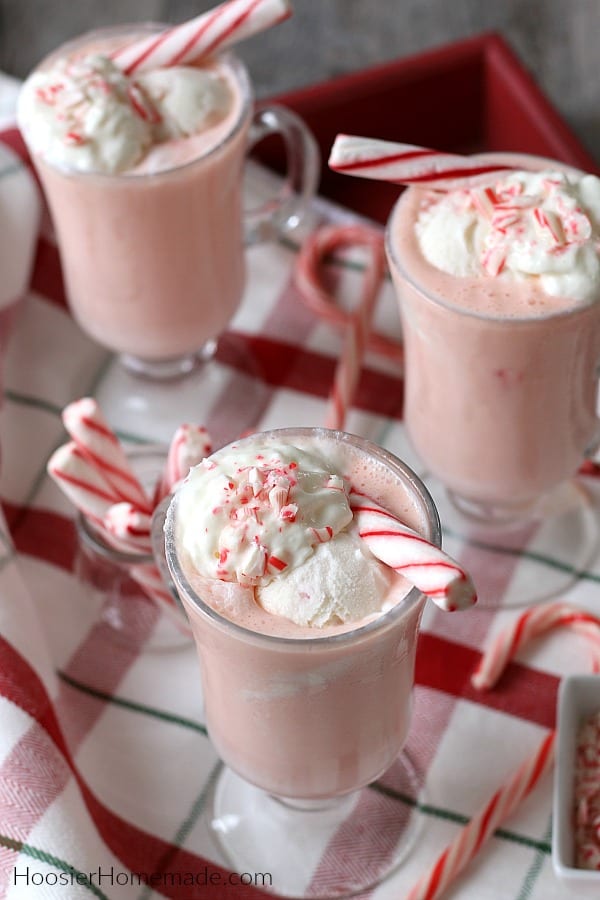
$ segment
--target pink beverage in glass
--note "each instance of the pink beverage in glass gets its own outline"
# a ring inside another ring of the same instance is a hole
[[[187,69],[220,77],[228,92],[220,118],[207,118],[197,132],[154,142],[134,164],[117,171],[79,171],[63,160],[50,158],[35,135],[36,122],[46,109],[33,106],[26,93],[41,92],[31,81],[65,59],[76,62],[147,34],[163,30],[160,26],[136,25],[93,32],[63,46],[41,63],[24,85],[19,121],[47,196],[57,236],[70,308],[82,328],[101,344],[121,354],[130,367],[158,377],[171,371],[160,366],[197,354],[209,356],[216,339],[230,321],[240,303],[245,282],[242,174],[251,126],[259,138],[270,132],[281,132],[294,151],[296,189],[310,193],[318,170],[314,158],[305,160],[305,129],[285,110],[263,110],[253,114],[251,86],[244,66],[228,53]],[[147,93],[132,104],[135,113],[142,104],[142,118],[149,119],[157,110],[144,111]],[[299,183],[306,172],[304,165],[312,163],[311,186]],[[41,97],[53,103],[52,82]],[[76,132],[64,137],[85,144]],[[270,204],[281,214],[281,201]],[[182,361],[182,372],[191,366]]]
[[[462,509],[485,516],[497,513],[499,519],[525,512],[536,500],[572,476],[598,435],[598,421],[596,417],[597,369],[600,353],[600,298],[584,303],[545,293],[532,279],[511,282],[499,277],[453,276],[431,265],[422,255],[414,225],[429,196],[425,190],[411,188],[399,199],[388,225],[387,250],[402,317],[406,359],[405,392],[405,419],[410,438],[428,469],[446,486]],[[506,161],[526,169],[564,168],[546,160],[511,155]]]
[[[220,591],[211,590],[211,581],[192,570],[177,538],[177,497],[172,504],[166,525],[166,558],[190,620],[200,656],[206,718],[211,739],[225,762],[244,779],[274,795],[307,800],[344,795],[373,781],[389,767],[403,746],[409,727],[417,634],[425,598],[395,574],[390,583],[386,611],[353,624],[307,627],[265,611],[257,602],[224,612]],[[416,476],[392,455],[361,438],[321,429],[287,429],[250,437],[239,445],[253,442],[265,454],[273,441],[333,455],[353,484],[431,540],[440,541],[439,523],[433,502]]]
[[[34,154],[33,158],[46,194],[56,230],[70,306],[77,321],[97,342],[112,349],[148,360],[173,358],[196,350],[223,330],[240,302],[244,281],[241,193],[241,176],[251,115],[251,93],[245,70],[233,57],[226,57],[214,65],[230,87],[232,105],[225,119],[199,134],[155,146],[137,167],[119,174],[67,172]],[[88,35],[60,48],[38,67],[48,68],[56,59],[108,47],[120,36],[139,36],[139,30],[116,30]]]

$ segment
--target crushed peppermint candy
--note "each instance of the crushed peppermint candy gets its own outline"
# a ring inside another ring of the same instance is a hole
[[[575,845],[577,867],[600,871],[600,710],[584,723],[577,736],[574,791]]]
[[[100,52],[58,58],[55,62],[32,73],[21,90],[18,103],[18,121],[30,149],[52,165],[70,171],[117,173],[136,170],[153,148],[167,141],[182,139],[201,132],[224,120],[233,103],[233,96],[227,81],[216,64],[203,67],[179,67],[142,73],[129,77],[107,56]]]
[[[44,157],[51,156],[54,163],[88,171],[120,171],[136,164],[153,142],[152,125],[161,118],[149,97],[140,85],[126,78],[110,60],[96,53],[73,60],[60,60],[52,68],[33,74],[20,99],[20,120],[35,124],[36,143]]]
[[[329,541],[353,520],[348,498],[349,487],[341,476],[330,470],[326,461],[316,454],[290,445],[273,447],[268,454],[256,454],[242,445],[235,444],[203,461],[191,471],[180,494],[178,517],[182,544],[198,572],[207,576],[244,585],[262,585],[278,574],[305,561],[317,545]]]
[[[517,280],[538,279],[543,290],[550,295],[568,297],[578,301],[589,301],[598,298],[600,286],[600,180],[596,176],[564,171],[545,170],[540,172],[514,171],[486,187],[463,188],[431,196],[423,206],[416,225],[416,232],[420,247],[427,261],[441,270],[460,277],[500,276]]]

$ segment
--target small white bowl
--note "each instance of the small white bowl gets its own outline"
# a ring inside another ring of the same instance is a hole
[[[576,743],[579,730],[586,720],[600,710],[600,675],[578,676],[567,676],[562,680],[558,696],[556,764],[554,783],[552,847],[552,859],[555,872],[570,889],[573,897],[589,897],[600,898],[600,872],[578,868],[574,864],[574,829],[573,824],[574,808],[573,804]]]

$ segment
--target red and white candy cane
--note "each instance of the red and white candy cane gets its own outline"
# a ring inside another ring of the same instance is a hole
[[[520,650],[535,638],[556,628],[568,628],[586,637],[592,652],[592,670],[597,671],[600,664],[600,618],[585,610],[566,603],[557,602],[532,607],[521,614],[512,625],[498,634],[482,657],[471,679],[473,686],[478,689],[488,689],[494,686],[508,664]]]
[[[422,877],[408,894],[405,900],[435,900],[443,895],[451,883],[465,868],[476,855],[498,826],[516,810],[520,804],[532,791],[553,765],[555,746],[555,735],[553,731],[542,742],[535,752],[525,760],[512,777],[501,787],[497,790],[485,805],[460,831],[455,839],[442,853],[428,872]]]
[[[112,505],[105,514],[102,525],[110,535],[118,540],[123,550],[150,553],[152,549],[151,542],[151,525],[152,519],[151,515],[141,511],[129,503],[123,502]]]
[[[552,766],[554,760],[555,732],[551,732],[534,752],[508,781],[496,791],[488,802],[457,835],[408,895],[406,900],[435,900],[443,894],[453,880],[461,873],[500,824],[512,813]],[[585,637],[591,647],[593,667],[597,670],[600,653],[600,618],[576,607],[563,603],[553,603],[531,608],[518,617],[514,624],[499,634],[484,655],[472,679],[473,686],[479,689],[491,688],[519,649],[535,638],[557,627],[566,627]]]
[[[324,226],[314,231],[304,243],[297,257],[294,272],[294,283],[303,302],[320,318],[340,328],[352,327],[353,313],[338,306],[335,297],[324,287],[322,273],[324,263],[333,252],[341,247],[370,245],[375,253],[374,244],[379,240],[383,252],[384,236],[373,229],[360,225],[350,226]],[[371,331],[367,336],[366,345],[367,349],[389,359],[402,363],[403,353],[401,342],[375,331]]]
[[[114,490],[117,500],[128,501],[147,512],[151,512],[151,504],[143,488],[131,467],[124,450],[115,434],[106,421],[96,400],[90,397],[85,397],[68,405],[63,411],[62,417],[65,428],[80,450],[104,477]]]
[[[343,429],[348,409],[352,403],[358,382],[374,309],[386,273],[386,261],[382,236],[374,230],[361,227],[336,228],[331,226],[329,238],[334,237],[336,247],[363,245],[370,250],[369,260],[364,271],[360,298],[354,311],[350,317],[339,362],[336,368],[325,421],[325,427],[335,429]]]
[[[180,426],[176,431],[170,444],[165,469],[155,497],[156,504],[175,489],[177,484],[187,476],[191,468],[201,462],[212,451],[212,441],[207,431],[203,426],[186,423]]]
[[[158,68],[164,68],[196,62],[283,21],[291,15],[292,11],[288,0],[230,0],[191,20],[182,24],[123,46],[112,53],[112,60],[127,75]]]
[[[332,147],[328,164],[332,170],[345,174],[404,185],[419,185],[445,190],[471,183],[476,183],[483,176],[506,171],[511,168],[505,164],[479,161],[470,157],[447,153],[414,145],[384,141],[365,137],[338,134]]]
[[[50,458],[47,465],[48,473],[72,503],[85,515],[97,523],[101,523],[110,507],[120,499],[111,485],[75,442],[69,442],[57,449]]]
[[[362,493],[351,491],[349,498],[359,533],[375,557],[403,576],[445,611],[453,611],[471,607],[477,600],[475,588],[467,572],[454,560],[445,553]]]

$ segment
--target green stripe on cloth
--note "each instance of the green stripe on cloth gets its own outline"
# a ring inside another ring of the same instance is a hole
[[[56,416],[60,415],[60,409],[57,405],[53,404],[48,401],[12,390],[7,388],[5,391],[5,398],[18,405],[32,408],[49,413]]]
[[[87,875],[69,864],[60,858],[31,845],[18,841],[14,840],[7,836],[0,834],[0,845],[50,866],[71,876],[76,880],[78,885],[84,887],[101,900],[109,900],[109,897],[98,887],[91,882]]]
[[[72,688],[104,702],[166,722],[193,730],[207,737],[207,729],[202,723],[156,708],[101,691],[74,679],[61,670],[57,670],[58,677]]]
[[[37,399],[29,395],[22,394],[6,389],[5,397],[16,404],[28,406],[45,412],[55,416],[60,416],[61,408],[44,400]],[[12,524],[13,532],[22,525],[23,519],[26,515],[27,509],[33,502],[45,481],[46,475],[47,460],[45,458],[37,475],[33,480],[29,491],[22,504],[23,509]],[[112,358],[109,354],[102,362],[91,378],[88,390],[84,391],[84,395],[93,395],[106,372]],[[64,438],[61,438],[54,449],[64,443]]]
[[[467,825],[471,818],[462,814],[443,808],[420,802],[407,795],[384,786],[378,782],[374,782],[369,787],[393,799],[417,809],[425,815],[454,823],[461,826]],[[549,840],[539,841],[508,830],[499,828],[494,831],[494,836],[500,839],[526,847],[534,850],[543,856],[549,855],[551,851]]]
[[[534,886],[541,872],[545,859],[545,853],[538,851],[535,856],[533,861],[526,875],[519,893],[516,900],[528,900],[531,896]],[[550,819],[545,836],[550,842],[552,831],[552,819]]]
[[[33,408],[50,414],[60,418],[62,412],[62,408],[48,401],[7,389],[4,394],[8,400],[17,405]],[[135,434],[119,430],[116,433],[119,438],[125,441],[136,444],[148,444],[153,442],[145,438]],[[95,381],[104,376],[106,363],[103,363],[101,371],[95,377]],[[93,395],[94,391],[90,390],[86,395]]]
[[[544,555],[531,551],[500,546],[469,537],[443,526],[442,530],[444,534],[462,541],[465,545],[502,555],[523,557],[531,561],[548,566],[565,573],[587,580],[598,583],[600,582],[600,575],[582,570],[581,571],[570,565]]]

